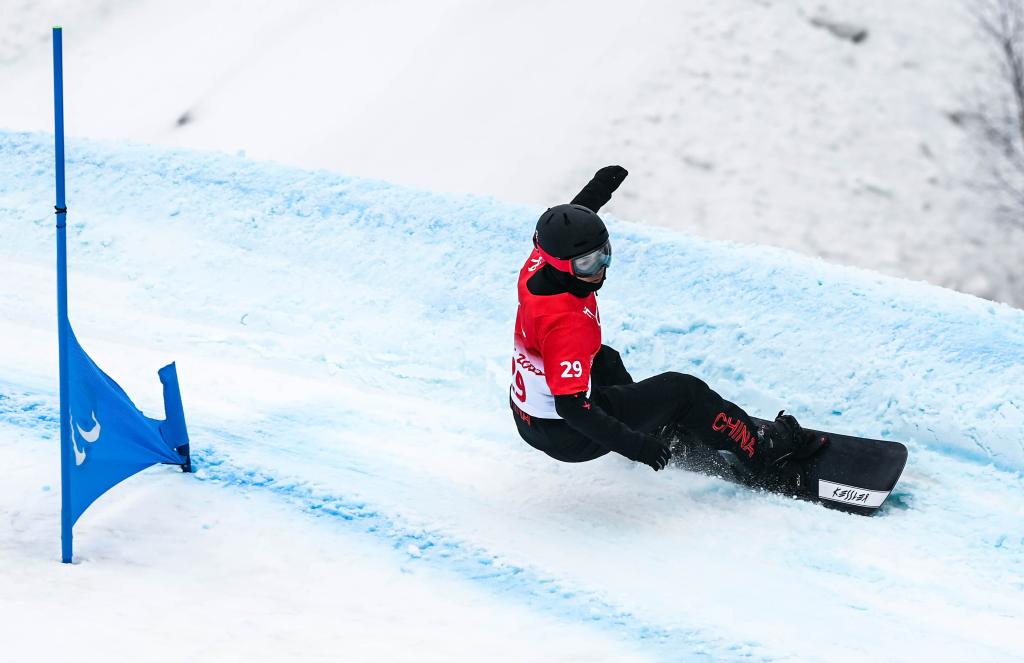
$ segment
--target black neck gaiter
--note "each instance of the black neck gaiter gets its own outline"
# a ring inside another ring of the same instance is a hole
[[[604,282],[605,278],[597,283],[589,283],[581,280],[568,273],[562,272],[552,267],[548,264],[544,264],[542,268],[532,277],[527,281],[527,286],[531,293],[538,295],[553,295],[567,292],[579,298],[584,298],[600,289]]]

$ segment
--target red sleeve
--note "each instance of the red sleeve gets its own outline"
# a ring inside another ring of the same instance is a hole
[[[543,336],[540,349],[543,360],[546,382],[552,394],[556,396],[588,391],[592,361],[601,346],[600,328],[591,320],[580,313],[580,315],[560,316],[556,326],[549,330]]]

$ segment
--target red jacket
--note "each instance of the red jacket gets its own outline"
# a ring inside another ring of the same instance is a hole
[[[590,392],[590,373],[593,359],[601,347],[600,317],[595,293],[581,298],[567,292],[553,295],[535,295],[528,290],[527,281],[545,262],[536,248],[521,270],[518,282],[519,303],[516,320],[512,381],[510,391],[514,403],[529,415],[542,418],[561,418],[556,411],[554,396]]]

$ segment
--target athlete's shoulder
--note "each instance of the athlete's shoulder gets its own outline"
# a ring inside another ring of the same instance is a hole
[[[524,283],[526,279],[528,279],[540,270],[544,263],[544,260],[538,249],[535,247],[521,269],[519,279],[520,283]]]

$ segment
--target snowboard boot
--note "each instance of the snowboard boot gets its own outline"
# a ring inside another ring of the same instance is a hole
[[[774,422],[767,422],[761,425],[757,432],[758,442],[757,446],[760,456],[760,483],[771,486],[777,490],[792,494],[804,494],[807,490],[806,461],[829,443],[828,437],[804,430],[793,416],[784,414],[784,410],[779,412]]]

